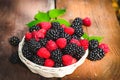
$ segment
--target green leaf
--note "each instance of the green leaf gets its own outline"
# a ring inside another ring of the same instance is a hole
[[[50,18],[48,13],[40,12],[39,12],[33,17],[37,20],[44,21],[50,21]]]
[[[53,9],[48,12],[51,19],[52,18],[56,18],[61,15],[62,15],[67,11],[64,9]]]
[[[82,37],[85,39],[89,39],[89,35],[86,33],[84,33]]]
[[[41,21],[38,20],[34,20],[26,24],[30,29],[32,27]]]
[[[89,39],[89,41],[93,39],[98,40],[98,42],[101,42],[103,38],[104,37],[96,36],[90,36]]]
[[[69,22],[64,19],[56,19],[58,20],[53,20],[50,22],[59,22],[61,24],[65,24],[63,25],[70,26],[71,24]]]

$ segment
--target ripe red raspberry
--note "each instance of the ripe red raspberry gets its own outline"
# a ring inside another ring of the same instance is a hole
[[[108,53],[110,50],[107,44],[102,43],[99,45],[100,46],[98,47],[103,49],[105,53]]]
[[[85,39],[82,39],[79,41],[81,46],[83,46],[84,49],[87,50],[89,45],[89,41]]]
[[[49,67],[53,67],[55,63],[52,59],[46,59],[44,65],[45,66]]]
[[[91,24],[91,22],[90,18],[87,17],[82,20],[83,21],[83,25],[88,26],[88,28]]]
[[[67,40],[64,38],[60,38],[56,40],[56,45],[57,43],[58,47],[62,49],[63,47],[64,49],[67,43]]]
[[[46,48],[50,51],[52,51],[58,48],[56,43],[54,41],[50,40],[49,40],[46,45]]]
[[[28,31],[25,35],[25,39],[28,41],[32,38],[32,34],[29,32]]]
[[[74,34],[74,30],[75,31],[72,27],[66,27],[65,29],[64,27],[64,31],[68,34],[70,35]]]
[[[35,38],[36,41],[39,41],[39,37],[38,36],[37,31],[33,31],[32,34],[32,38]]]
[[[37,55],[42,58],[49,58],[50,56],[50,52],[44,47],[40,48],[37,52]]]
[[[69,55],[63,55],[62,58],[63,64],[66,66],[71,65],[73,62],[73,57]]]
[[[79,46],[80,46],[80,42],[76,39],[72,38],[70,41],[70,43],[74,43],[78,45]]]
[[[42,22],[38,24],[37,25],[43,29],[48,30],[51,28],[51,23],[49,22]]]
[[[44,29],[40,29],[39,31],[45,35],[46,35],[46,32],[48,32]]]
[[[66,27],[63,23],[61,26],[63,29],[66,28]]]

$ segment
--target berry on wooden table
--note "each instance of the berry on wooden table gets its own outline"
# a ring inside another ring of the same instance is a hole
[[[9,43],[13,46],[18,46],[18,45],[20,41],[20,39],[18,37],[14,36],[13,36],[9,39]]]

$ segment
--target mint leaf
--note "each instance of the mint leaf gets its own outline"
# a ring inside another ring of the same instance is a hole
[[[44,21],[50,21],[50,18],[48,13],[40,12],[39,12],[33,17],[37,20]]]
[[[67,11],[64,9],[53,9],[48,12],[48,13],[51,19],[52,18],[56,18],[61,15],[65,13]]]
[[[89,41],[93,39],[98,40],[98,42],[101,42],[103,38],[104,37],[96,36],[90,36],[89,39]]]
[[[58,20],[53,20],[50,22],[59,22],[61,24],[65,24],[63,25],[70,26],[71,24],[69,22],[64,19],[56,19]]]
[[[30,28],[34,26],[41,21],[38,20],[34,20],[30,22],[26,24],[29,28]]]
[[[89,35],[86,33],[84,33],[82,37],[85,39],[89,39]]]

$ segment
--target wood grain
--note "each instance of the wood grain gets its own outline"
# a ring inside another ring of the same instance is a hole
[[[74,19],[76,17],[82,17],[80,18],[90,17],[92,21],[92,26],[90,27],[84,27],[84,31],[90,35],[99,36],[103,36],[104,38],[102,42],[108,44],[110,48],[110,52],[101,60],[100,61],[92,62],[86,59],[85,63],[82,66],[78,67],[74,73],[70,75],[63,78],[62,80],[120,80],[120,41],[120,37],[119,35],[120,27],[117,20],[115,13],[111,5],[111,1],[109,0],[68,0],[57,0],[56,4],[57,8],[65,8],[67,12],[62,18],[64,18],[68,20]]]

